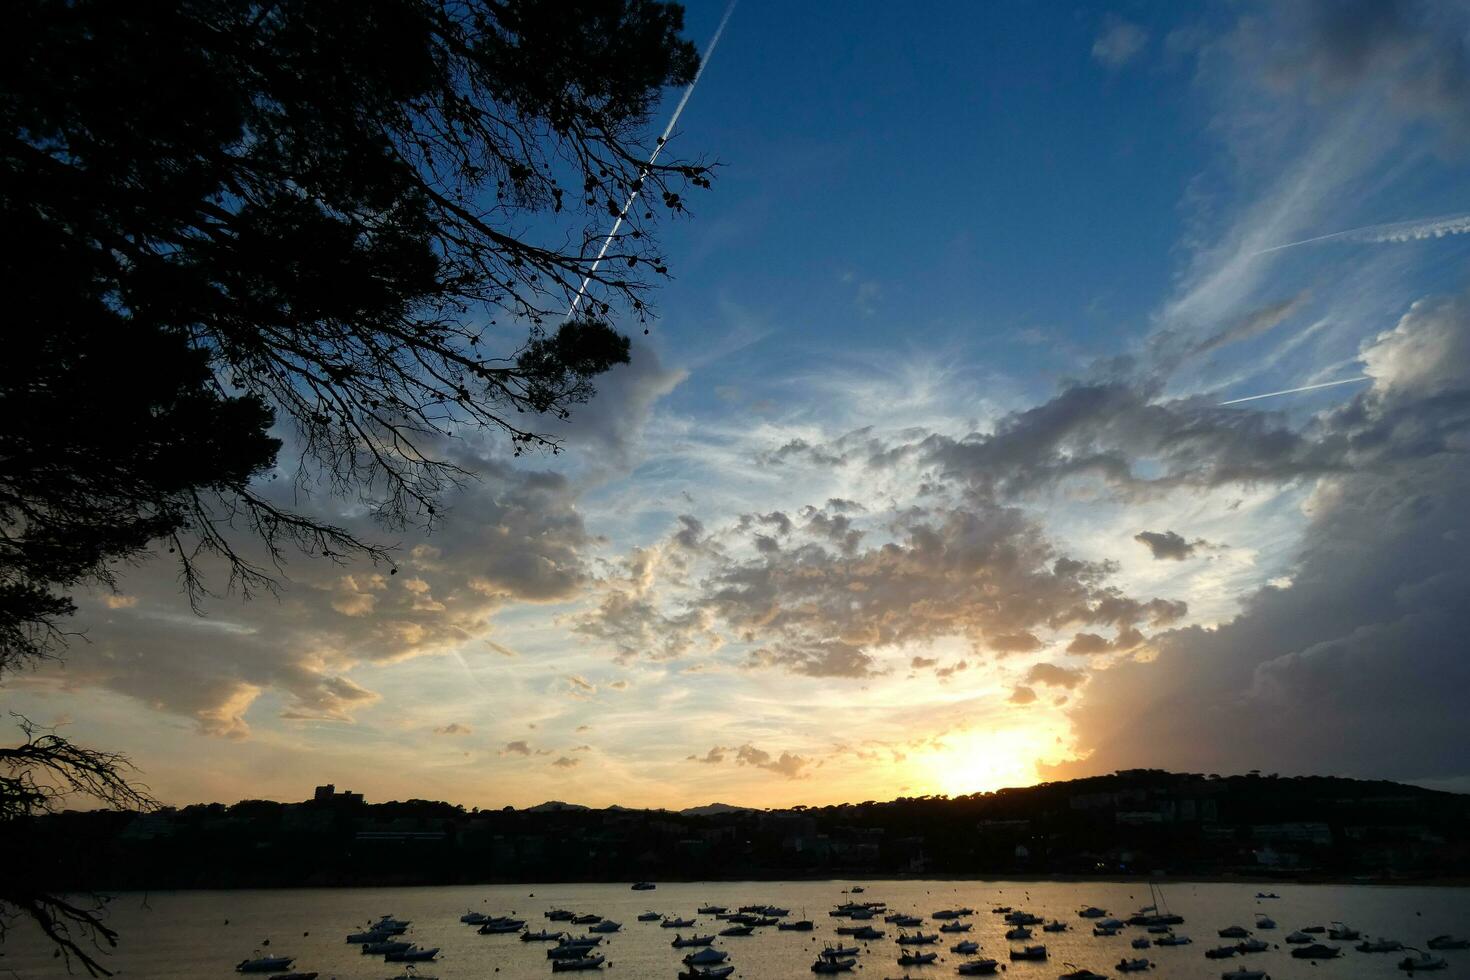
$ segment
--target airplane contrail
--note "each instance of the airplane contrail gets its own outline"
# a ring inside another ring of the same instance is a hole
[[[697,84],[714,53],[738,0],[730,0],[692,80],[686,88],[632,190],[617,216],[611,229],[604,239],[587,276],[583,279],[567,313],[568,320],[575,313],[586,290],[626,217],[640,193],[642,179],[646,177],[661,151],[668,141]]]
[[[1238,398],[1220,402],[1219,406],[1225,406],[1288,394],[1327,388],[1357,382],[1372,380],[1371,376],[1361,376],[1357,377],[1304,386],[1272,392]]]
[[[1470,213],[1367,226],[1328,234],[1265,248],[1252,254],[1256,256],[1308,244],[1333,240],[1341,240],[1371,243],[1402,242],[1442,237],[1470,232]]]

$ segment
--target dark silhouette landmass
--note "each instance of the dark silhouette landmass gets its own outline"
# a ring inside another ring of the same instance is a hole
[[[387,885],[549,881],[699,880],[855,876],[1122,876],[1163,872],[1177,876],[1315,879],[1443,880],[1470,874],[1470,797],[1390,782],[1324,777],[1214,776],[1135,770],[1105,776],[953,798],[929,797],[774,810],[745,809],[722,804],[683,811],[590,808],[555,802],[528,809],[482,810],[423,800],[370,804],[356,794],[326,792],[303,804],[258,801],[190,806],[153,813],[68,812],[38,817],[29,828],[36,846],[11,851],[48,863],[39,873],[56,887],[77,890]]]

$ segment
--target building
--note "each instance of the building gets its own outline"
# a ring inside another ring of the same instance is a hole
[[[343,804],[358,805],[364,803],[364,798],[362,794],[345,791],[338,793],[333,783],[315,787],[313,802],[320,804]]]

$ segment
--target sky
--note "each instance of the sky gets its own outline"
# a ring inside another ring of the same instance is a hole
[[[394,543],[397,569],[293,560],[279,597],[222,595],[191,612],[165,555],[123,570],[117,589],[85,592],[66,659],[10,681],[7,704],[75,739],[127,752],[165,803],[306,798],[319,782],[364,792],[370,800],[430,798],[489,808],[559,799],[593,806],[794,805],[983,791],[1130,768],[1341,774],[1470,791],[1469,632],[1470,254],[1470,8],[1455,2],[1308,0],[1287,4],[783,3],[743,0],[689,102],[669,151],[720,162],[715,184],[660,233],[673,277],[656,295],[659,320],[568,422],[544,421],[568,452],[520,457],[468,431],[448,449],[480,478],[451,495],[439,530],[389,534],[328,498],[295,501]],[[692,0],[687,34],[704,46],[725,4]],[[1236,399],[1338,381],[1348,383],[1248,401]]]

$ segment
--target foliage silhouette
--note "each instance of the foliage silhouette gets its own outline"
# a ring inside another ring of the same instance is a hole
[[[292,549],[332,559],[387,553],[338,525],[290,509],[260,488],[282,470],[302,487],[324,486],[392,527],[433,523],[439,495],[470,475],[454,463],[444,441],[463,428],[498,431],[515,449],[560,447],[543,429],[592,396],[594,377],[630,357],[614,316],[648,319],[650,279],[668,275],[652,233],[659,214],[683,214],[687,186],[709,187],[711,166],[683,160],[649,166],[648,116],[663,87],[689,83],[699,64],[678,4],[643,0],[305,0],[261,3],[191,0],[162,5],[73,0],[21,0],[9,8],[0,54],[0,226],[9,259],[0,273],[11,312],[0,370],[0,673],[54,654],[64,642],[71,590],[84,581],[111,582],[112,568],[164,540],[192,601],[206,594],[202,559],[221,559],[232,586],[248,593],[273,587],[276,568]],[[43,760],[11,754],[7,795]],[[6,795],[0,823],[13,825],[39,802]],[[627,221],[597,262],[610,216],[628,209]]]

